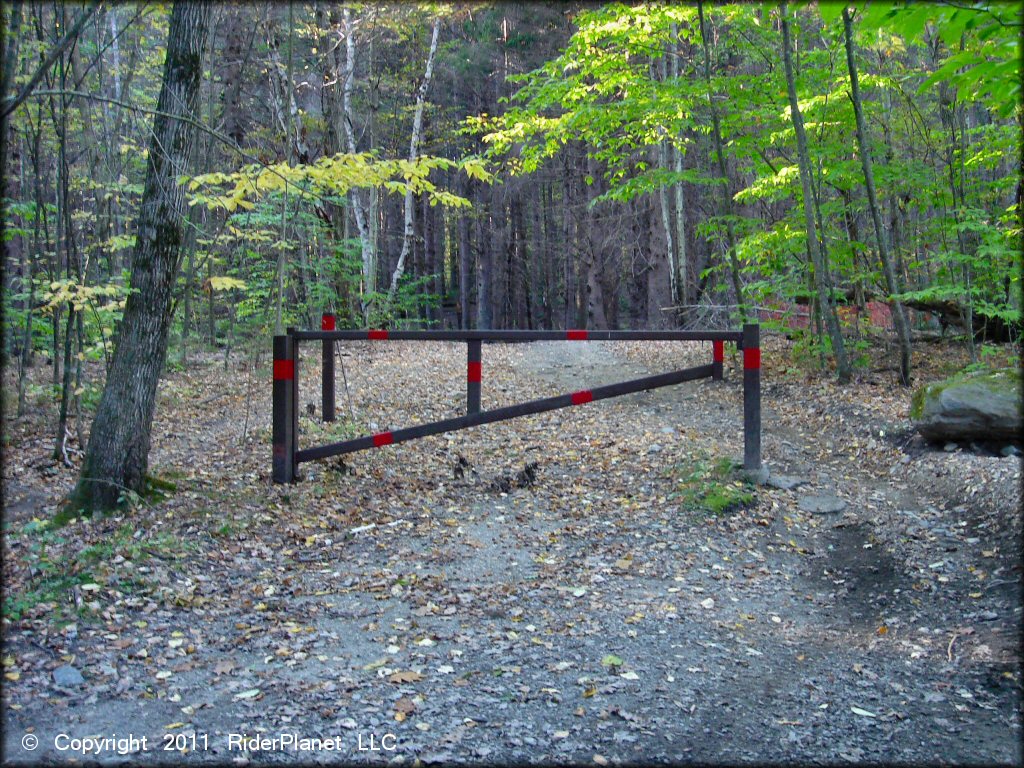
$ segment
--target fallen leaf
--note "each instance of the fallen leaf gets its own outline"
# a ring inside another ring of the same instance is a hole
[[[395,701],[394,705],[395,711],[403,713],[407,715],[416,711],[416,704],[409,698],[404,696]]]
[[[621,658],[617,656],[612,654],[607,654],[601,661],[602,666],[613,667],[621,666],[625,663]]]
[[[414,671],[399,671],[392,674],[387,678],[389,682],[398,684],[405,683],[417,682],[423,679],[423,675]]]
[[[863,717],[874,718],[878,716],[871,712],[855,706],[851,706],[851,710],[853,713]]]

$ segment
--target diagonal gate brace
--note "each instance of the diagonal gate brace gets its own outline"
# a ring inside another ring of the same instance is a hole
[[[297,463],[339,455],[437,434],[445,433],[524,416],[667,386],[687,381],[712,377],[713,365],[709,364],[594,388],[557,396],[535,400],[504,407],[363,437],[296,451],[295,458]]]

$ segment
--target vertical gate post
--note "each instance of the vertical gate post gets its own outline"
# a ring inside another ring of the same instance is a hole
[[[760,378],[761,356],[759,341],[759,324],[743,324],[743,343],[744,429],[744,468],[749,471],[757,471],[761,469],[761,423]]]
[[[295,460],[297,425],[297,401],[295,339],[290,335],[274,335],[273,346],[272,437],[273,450],[272,469],[272,478],[274,483],[293,483],[296,478],[296,465]]]
[[[335,369],[334,350],[335,344],[334,340],[323,339],[322,344],[322,417],[324,422],[335,422]],[[335,315],[326,313],[322,317],[321,330],[326,331],[335,331]]]
[[[479,413],[481,408],[482,355],[481,348],[481,341],[477,339],[469,339],[467,343],[467,414]]]
[[[712,375],[712,380],[721,381],[723,377],[724,349],[724,341],[716,340],[712,342],[713,348]]]

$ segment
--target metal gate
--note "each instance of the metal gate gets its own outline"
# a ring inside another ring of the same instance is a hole
[[[734,342],[743,352],[743,390],[744,469],[757,471],[761,466],[760,352],[758,324],[748,324],[735,331],[530,331],[520,330],[498,331],[483,330],[441,331],[335,330],[335,316],[324,314],[321,331],[288,329],[287,334],[273,337],[273,482],[278,483],[296,482],[299,463],[458,430],[704,378],[721,381],[725,342]],[[460,341],[467,344],[467,402],[465,415],[305,449],[298,448],[299,358],[300,341],[322,341],[322,413],[325,421],[335,420],[334,342],[346,340],[374,340]],[[528,342],[545,340],[578,341],[628,340],[633,341],[712,341],[712,360],[709,364],[489,410],[481,411],[482,342]]]

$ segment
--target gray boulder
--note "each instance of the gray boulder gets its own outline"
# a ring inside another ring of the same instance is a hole
[[[915,426],[922,436],[933,442],[976,440],[1020,443],[1022,424],[1021,407],[1021,369],[1008,368],[959,376],[922,387],[914,393],[910,415]]]

